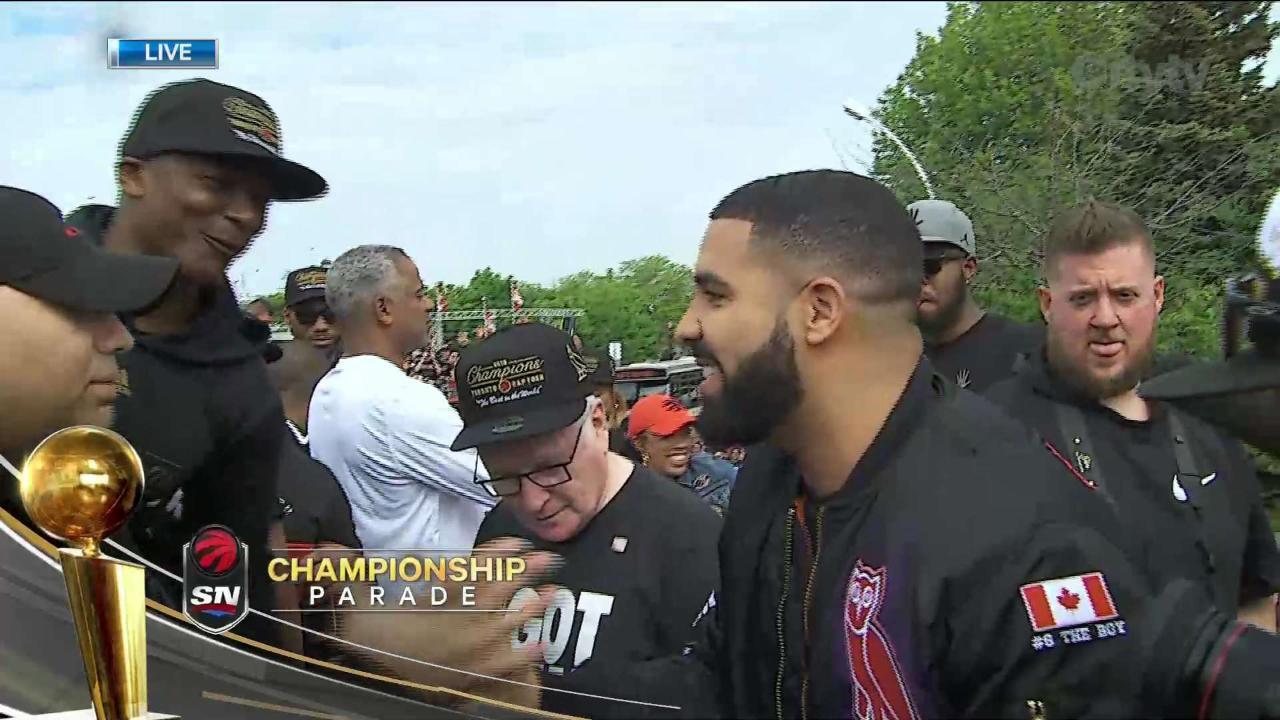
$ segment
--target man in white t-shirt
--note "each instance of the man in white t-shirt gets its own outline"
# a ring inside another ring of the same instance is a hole
[[[463,423],[438,389],[408,376],[401,367],[407,354],[423,344],[431,304],[415,264],[401,249],[369,244],[345,252],[328,269],[327,302],[343,333],[343,356],[316,386],[309,409],[309,441],[311,454],[334,473],[350,501],[356,532],[367,555],[379,550],[423,551],[446,554],[468,554],[482,518],[496,502],[476,481],[489,479],[474,450],[456,452],[449,449]]]

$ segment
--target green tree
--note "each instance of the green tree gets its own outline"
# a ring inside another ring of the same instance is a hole
[[[1164,350],[1211,354],[1221,277],[1239,272],[1252,258],[1252,239],[1266,195],[1280,180],[1276,89],[1263,87],[1256,66],[1278,31],[1265,17],[1269,3],[950,3],[947,22],[937,37],[919,36],[915,55],[897,82],[883,93],[876,115],[918,153],[941,197],[957,202],[975,221],[983,270],[977,292],[986,303],[1017,317],[1033,318],[1040,239],[1055,213],[1092,195],[1133,207],[1150,223],[1170,290],[1160,337]],[[886,139],[876,138],[873,172],[908,202],[925,196],[906,159]]]

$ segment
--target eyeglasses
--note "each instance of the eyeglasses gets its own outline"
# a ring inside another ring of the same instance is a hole
[[[334,324],[334,317],[331,310],[325,305],[318,306],[304,307],[297,307],[293,308],[293,313],[299,323],[305,326],[312,326],[319,318],[323,317],[327,323]]]
[[[473,472],[473,481],[481,485],[492,497],[507,497],[516,495],[520,492],[522,480],[526,480],[543,489],[552,488],[569,482],[572,478],[569,467],[573,462],[582,437],[586,419],[578,424],[574,445],[569,458],[566,462],[546,467],[532,472],[481,480],[478,473],[479,457],[477,452],[476,466]]]
[[[948,254],[944,254],[939,256],[925,258],[923,262],[923,270],[926,278],[932,277],[940,272],[942,268],[948,263],[955,260],[963,259],[964,256]]]

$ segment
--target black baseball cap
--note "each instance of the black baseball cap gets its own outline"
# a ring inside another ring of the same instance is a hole
[[[178,267],[178,261],[170,258],[110,253],[90,242],[75,228],[64,224],[62,212],[47,199],[23,189],[0,186],[0,285],[9,285],[29,295],[75,310],[117,313],[141,310],[158,300],[170,286]]]
[[[458,407],[464,426],[452,445],[454,451],[545,434],[570,426],[586,411],[587,398],[594,392],[593,375],[599,367],[599,358],[574,349],[570,334],[542,322],[508,326],[462,352],[456,367]]]
[[[150,95],[140,108],[122,146],[122,155],[143,159],[170,152],[183,152],[259,159],[272,185],[272,200],[302,200],[321,196],[327,189],[327,183],[320,175],[306,167],[283,157],[281,132],[277,116],[261,97],[240,89],[203,79],[195,79],[166,85]]]
[[[291,271],[286,277],[284,301],[286,306],[292,306],[307,300],[315,298],[325,299],[327,269],[319,266],[311,266]]]

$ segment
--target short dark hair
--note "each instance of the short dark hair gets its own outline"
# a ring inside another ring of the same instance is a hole
[[[273,310],[272,306],[269,300],[264,297],[257,297],[251,301],[248,305],[249,307],[260,304],[264,306],[269,310]]]
[[[888,188],[867,177],[844,171],[815,170],[789,173],[756,180],[733,191],[712,210],[710,219],[733,219],[752,222],[751,242],[799,261],[834,268],[851,281],[850,292],[866,302],[911,302],[913,309],[920,292],[923,270],[922,237],[905,207]]]
[[[1053,222],[1045,237],[1043,245],[1042,273],[1047,280],[1055,270],[1057,262],[1064,256],[1100,254],[1116,247],[1139,242],[1154,262],[1155,253],[1153,242],[1144,222],[1132,209],[1091,198],[1086,201],[1060,214]]]

